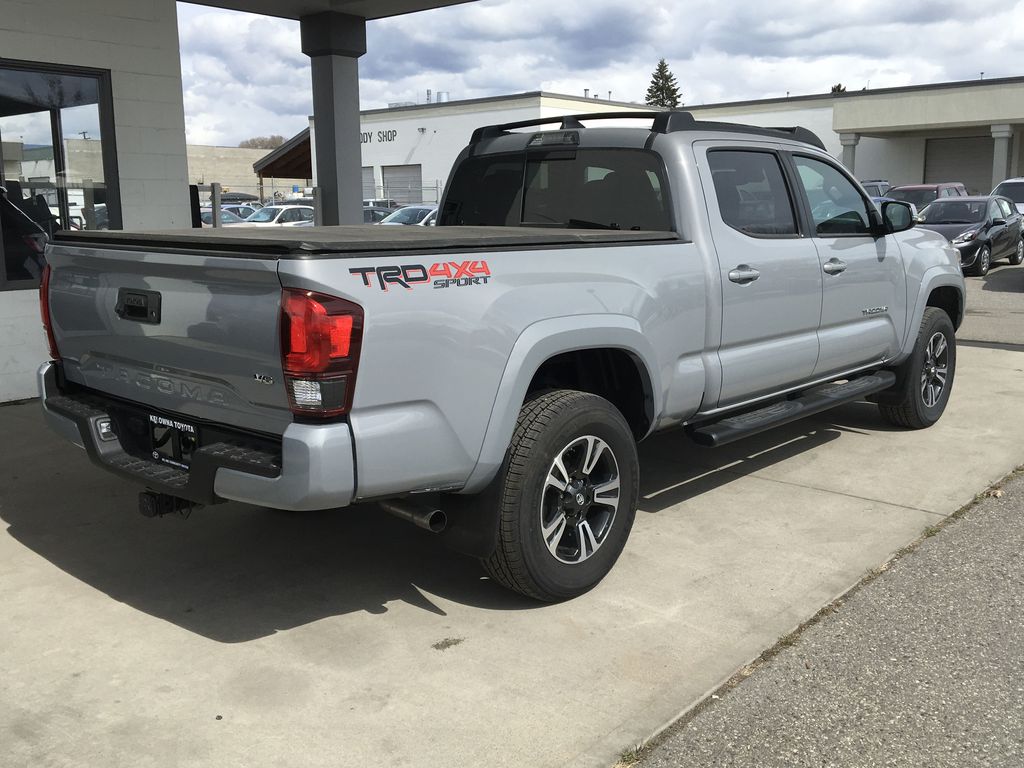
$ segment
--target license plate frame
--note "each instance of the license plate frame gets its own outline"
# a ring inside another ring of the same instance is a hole
[[[193,454],[199,447],[199,429],[190,423],[156,414],[150,412],[149,417],[150,455],[154,461],[185,471],[190,469]]]

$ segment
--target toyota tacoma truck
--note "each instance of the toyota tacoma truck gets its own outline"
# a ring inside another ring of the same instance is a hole
[[[698,122],[687,112],[565,117],[480,128],[455,164],[435,228],[351,226],[282,231],[64,232],[49,245],[40,305],[52,357],[37,376],[48,423],[105,469],[140,485],[141,511],[154,515],[228,500],[287,510],[334,509],[368,501],[446,537],[454,548],[480,558],[492,579],[533,598],[554,602],[584,593],[609,572],[626,543],[638,502],[637,443],[658,430],[681,429],[702,445],[717,446],[853,400],[877,401],[882,419],[912,430],[937,422],[950,396],[956,361],[955,330],[963,318],[965,289],[956,253],[940,235],[916,228],[905,203],[875,204],[810,131]]]

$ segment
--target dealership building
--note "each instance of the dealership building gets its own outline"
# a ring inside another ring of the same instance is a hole
[[[0,0],[0,171],[4,185],[19,205],[79,226],[142,229],[186,227],[191,223],[180,53],[175,0]],[[641,105],[537,92],[485,99],[444,100],[359,113],[358,59],[366,50],[366,24],[381,18],[457,4],[467,0],[205,0],[204,5],[294,19],[300,23],[302,51],[311,58],[314,137],[301,135],[254,164],[262,179],[313,179],[319,190],[325,224],[359,222],[362,198],[437,199],[457,154],[476,126],[571,113],[638,110]],[[1024,131],[1024,78],[1003,79],[688,107],[698,119],[807,126],[860,178],[885,178],[895,183],[961,180],[973,191],[986,192],[996,180],[1023,172],[1021,136]],[[33,396],[33,372],[47,355],[35,306],[38,276],[24,273],[12,243],[2,238],[0,258],[0,402]],[[222,160],[206,155],[210,169]]]

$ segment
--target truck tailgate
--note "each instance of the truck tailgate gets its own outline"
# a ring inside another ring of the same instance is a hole
[[[53,328],[67,380],[111,395],[182,416],[280,435],[292,420],[283,381],[279,332],[281,291],[276,258],[249,258],[57,245],[46,255],[51,268],[50,301]]]

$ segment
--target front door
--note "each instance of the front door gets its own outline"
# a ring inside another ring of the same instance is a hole
[[[864,198],[854,183],[838,166],[819,158],[792,154],[791,159],[803,192],[804,215],[808,216],[823,282],[820,326],[818,331],[819,351],[813,377],[823,378],[891,358],[901,350],[906,322],[906,276],[899,247],[893,235],[880,235],[876,225],[878,217],[872,203]]]
[[[720,272],[722,291],[720,360],[722,383],[717,406],[726,406],[801,383],[811,377],[818,354],[817,330],[821,305],[822,276],[814,243],[799,233],[793,202],[795,196],[783,173],[780,156],[772,149],[712,148],[702,154],[698,144],[697,159],[705,183],[707,206]]]

